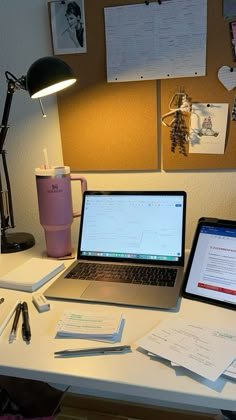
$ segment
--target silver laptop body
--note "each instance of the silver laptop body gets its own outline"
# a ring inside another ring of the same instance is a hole
[[[116,304],[142,307],[171,309],[177,306],[183,279],[185,240],[186,208],[186,193],[182,191],[147,191],[143,192],[129,191],[85,191],[83,198],[82,210],[77,255],[77,259],[44,293],[47,298],[102,303]],[[91,267],[97,271],[101,272],[97,278],[87,280],[86,275],[78,275],[77,270],[81,262],[86,270]],[[123,273],[118,277],[114,274],[108,276],[102,272],[107,266]],[[176,272],[176,280],[170,284],[165,280],[166,272]],[[136,280],[131,280],[124,275],[128,270],[135,271]],[[160,281],[156,282],[158,276],[157,271],[164,273]],[[144,284],[140,283],[144,277],[143,270],[149,270],[145,275]]]

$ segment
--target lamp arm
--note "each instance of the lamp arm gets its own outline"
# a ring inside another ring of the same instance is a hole
[[[2,238],[4,239],[5,235],[5,231],[10,227],[14,227],[14,223],[13,210],[11,190],[9,177],[6,159],[6,153],[3,149],[4,144],[9,127],[8,122],[12,101],[13,95],[16,90],[17,86],[15,81],[8,79],[8,87],[2,119],[0,130],[0,153],[2,160],[3,168],[3,172],[6,185],[6,191],[3,190],[2,177],[0,173],[0,206],[1,222],[1,226]]]
[[[6,158],[6,153],[4,149],[1,154],[3,166],[5,183],[6,183],[6,187],[5,191],[3,190],[1,172],[0,175],[0,203],[1,225],[1,230],[2,240],[4,241],[6,230],[10,228],[14,228],[15,226],[14,220],[13,209],[11,189],[10,182],[7,165]]]
[[[13,228],[15,227],[14,217],[13,213],[13,209],[12,196],[10,182],[7,165],[6,156],[6,152],[4,149],[2,152],[2,159],[4,172],[5,182],[6,180],[7,194],[7,205],[9,214],[8,216],[9,218],[8,227]]]
[[[14,81],[10,80],[8,82],[8,87],[7,92],[4,109],[2,118],[0,136],[0,153],[2,153],[5,140],[8,131],[9,125],[8,127],[8,122],[10,111],[12,100],[13,95],[16,89],[16,84]]]
[[[7,221],[5,217],[5,212],[4,208],[3,195],[4,194],[3,191],[1,175],[0,173],[0,209],[1,221],[0,219],[1,225],[1,234],[3,238],[5,235],[5,231],[7,227]]]

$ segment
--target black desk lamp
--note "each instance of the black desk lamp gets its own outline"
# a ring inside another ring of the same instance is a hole
[[[13,95],[18,89],[22,89],[28,91],[31,98],[39,98],[59,91],[71,85],[76,82],[75,78],[70,67],[63,61],[55,57],[44,57],[34,62],[29,69],[26,75],[18,79],[8,71],[5,72],[6,79],[8,84],[7,92],[0,131],[0,153],[2,162],[3,176],[0,171],[0,204],[1,226],[1,253],[8,253],[22,251],[30,248],[36,243],[32,234],[23,232],[13,233],[6,232],[10,229],[15,227],[13,212],[12,195],[6,159],[6,152],[3,148],[7,133],[9,128],[8,121]]]

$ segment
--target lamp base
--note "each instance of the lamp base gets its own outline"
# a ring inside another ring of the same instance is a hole
[[[8,233],[4,235],[4,238],[2,235],[1,242],[1,253],[11,253],[23,251],[28,249],[34,246],[35,244],[35,240],[32,234],[27,233],[23,232],[19,232],[15,233]]]

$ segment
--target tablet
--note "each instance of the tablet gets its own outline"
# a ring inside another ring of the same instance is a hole
[[[182,293],[184,297],[236,310],[236,221],[208,218],[202,217],[198,222],[184,277]]]

